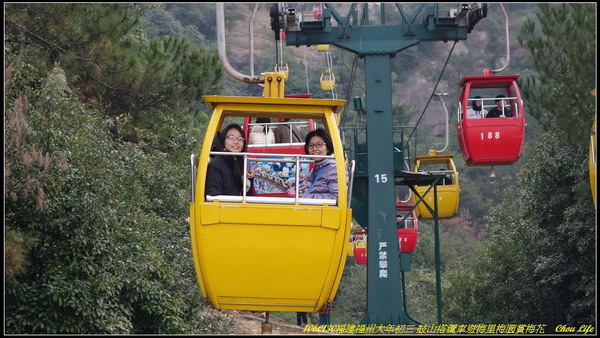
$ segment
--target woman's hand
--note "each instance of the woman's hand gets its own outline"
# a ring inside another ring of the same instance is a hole
[[[259,165],[259,163],[256,163],[256,164],[250,168],[246,174],[246,177],[249,179],[253,179],[255,177],[257,169],[258,169]]]

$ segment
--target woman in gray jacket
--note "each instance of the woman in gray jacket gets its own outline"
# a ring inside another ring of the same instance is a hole
[[[337,176],[336,163],[334,159],[315,158],[315,165],[309,176],[311,181],[311,185],[305,192],[303,198],[326,199],[337,199],[338,195],[338,180]],[[331,155],[333,152],[333,144],[331,138],[324,129],[319,128],[307,134],[304,147],[306,155]]]

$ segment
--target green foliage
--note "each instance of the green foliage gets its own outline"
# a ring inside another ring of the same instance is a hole
[[[143,150],[138,144],[114,142],[101,112],[79,104],[74,94],[66,94],[62,88],[50,80],[42,80],[38,89],[25,85],[33,81],[24,74],[33,67],[16,63],[8,89],[9,111],[22,114],[7,114],[6,132],[8,143],[5,168],[9,169],[5,195],[7,199],[5,220],[8,231],[36,241],[27,243],[29,264],[21,274],[7,275],[6,292],[7,333],[182,333],[215,332],[199,325],[197,312],[202,308],[192,264],[187,222],[188,172],[183,164],[172,162],[171,155],[152,149]],[[190,135],[186,135],[183,142],[174,140],[178,146],[189,146]],[[213,320],[217,323],[223,319],[217,316]]]
[[[68,4],[8,4],[7,9],[7,41],[5,48],[8,67],[5,71],[5,253],[5,315],[6,331],[13,334],[70,334],[227,333],[231,326],[228,318],[217,312],[206,311],[207,303],[201,300],[194,270],[188,231],[189,173],[187,155],[195,148],[207,117],[201,112],[194,121],[190,114],[190,98],[197,99],[199,87],[213,85],[220,76],[214,69],[214,58],[200,50],[190,50],[183,39],[168,39],[146,42],[136,27],[135,15],[144,14],[144,5]],[[91,68],[101,80],[140,81],[131,72],[141,65],[147,67],[141,77],[144,90],[118,99],[110,96],[99,80],[87,87],[84,78]],[[140,97],[136,113],[120,114],[115,107],[134,103]],[[149,101],[161,91],[171,96],[154,105]],[[181,81],[175,88],[160,89],[170,81]],[[95,102],[88,97],[89,92],[102,92]],[[166,67],[171,79],[159,67]],[[95,57],[93,62],[80,56]],[[122,137],[114,138],[116,130]]]
[[[215,11],[216,5],[213,3],[169,3],[161,5],[162,9],[168,13],[182,26],[188,28],[193,28],[212,41],[216,41],[216,18]],[[234,4],[225,4],[225,17],[226,25],[231,25],[239,20],[244,19],[244,16],[233,8]]]
[[[36,237],[24,237],[22,232],[14,229],[6,229],[4,245],[5,269],[5,275],[8,277],[14,277],[23,274],[26,270],[26,268],[30,263],[28,259],[30,249],[36,244]]]
[[[115,136],[136,142],[137,134],[118,135],[119,128],[132,129],[138,127],[135,123],[142,119],[141,115],[153,109],[160,111],[168,110],[169,106],[181,104],[190,106],[201,98],[203,94],[219,89],[222,72],[216,53],[197,48],[192,48],[185,38],[167,37],[148,41],[138,18],[141,4],[8,4],[7,9],[7,50],[39,69],[41,77],[57,63],[64,69],[71,88],[76,88],[81,102],[100,104],[115,126],[112,130]],[[119,126],[124,120],[134,124],[130,126]],[[148,121],[147,114],[143,119]]]
[[[341,283],[333,305],[334,309],[331,313],[331,320],[333,324],[342,323],[346,324],[359,323],[365,318],[366,310],[367,299],[366,290],[367,270],[365,265],[358,265],[353,258],[348,258],[343,277],[343,283]]]
[[[593,112],[593,99],[589,94],[595,82],[588,69],[595,49],[594,40],[589,37],[595,33],[595,16],[589,6],[581,4],[555,5],[541,4],[538,19],[542,27],[542,35],[536,32],[532,19],[524,25],[521,41],[530,51],[540,77],[538,81],[528,80],[521,86],[529,101],[530,111],[547,131],[526,147],[515,184],[504,189],[502,201],[488,216],[488,238],[478,249],[474,264],[450,273],[448,289],[449,300],[446,314],[451,321],[470,323],[547,323],[547,332],[553,332],[557,325],[577,326],[595,322],[595,255],[596,247],[594,235],[595,219],[588,178],[587,157],[587,143],[590,135],[579,131],[588,130]]]
[[[576,131],[588,129],[595,111],[595,99],[589,94],[596,86],[596,75],[592,68],[596,63],[596,20],[594,4],[539,4],[540,11],[537,22],[531,18],[524,23],[519,42],[529,50],[539,76],[529,76],[524,79],[523,92],[528,101],[528,112],[535,117],[545,129],[564,132],[564,136],[572,142],[587,142],[586,138]]]
[[[428,268],[414,269],[404,274],[406,288],[407,306],[407,312],[410,317],[418,322],[426,325],[430,325],[437,322],[436,284],[435,271],[432,266]],[[442,280],[444,283],[445,275]],[[433,254],[433,247],[431,251]]]
[[[479,253],[476,267],[472,276],[466,275],[472,287],[464,288],[460,279],[465,277],[455,276],[453,294],[456,298],[470,299],[469,313],[463,315],[458,311],[452,313],[460,320],[468,319],[482,322],[509,322],[546,323],[552,328],[560,324],[573,326],[592,323],[595,319],[594,308],[594,258],[595,247],[594,240],[590,235],[594,228],[594,219],[590,201],[589,191],[582,191],[581,186],[585,181],[586,167],[584,161],[573,161],[574,157],[585,157],[585,147],[562,145],[556,136],[548,133],[535,148],[532,158],[518,175],[518,188],[507,189],[503,202],[490,216],[489,239]]]
[[[174,17],[172,13],[168,12],[164,9],[164,5],[161,6],[150,11],[143,18],[147,28],[146,30],[147,34],[150,39],[169,36],[174,36],[185,37],[195,48],[205,46],[209,43],[208,42],[205,36],[199,32],[197,27],[192,25],[184,25]]]

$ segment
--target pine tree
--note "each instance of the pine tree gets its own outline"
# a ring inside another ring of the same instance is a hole
[[[135,132],[138,122],[149,118],[146,114],[143,118],[139,115],[152,109],[159,111],[173,105],[187,105],[190,111],[205,93],[219,91],[222,71],[215,51],[191,48],[188,42],[182,38],[167,37],[148,41],[138,16],[144,9],[145,4],[29,4],[21,3],[6,5],[7,48],[10,52],[23,58],[45,72],[49,72],[55,63],[59,62],[71,84],[78,91],[80,102],[102,104],[113,124],[113,135],[131,141],[138,141],[139,137]]]
[[[167,38],[147,41],[136,17],[144,13],[145,4],[24,4],[6,4],[5,73],[5,292],[6,332],[13,334],[50,334],[220,333],[229,331],[227,318],[204,311],[207,304],[201,301],[192,262],[186,217],[188,210],[188,167],[183,158],[196,148],[201,128],[191,120],[190,107],[209,88],[214,89],[220,78],[214,53],[190,48],[184,39]],[[122,142],[126,138],[137,142]]]
[[[490,212],[488,229],[489,237],[478,253],[475,266],[471,272],[452,275],[451,299],[453,319],[460,322],[546,324],[545,333],[553,333],[558,325],[576,326],[595,323],[596,319],[595,286],[595,212],[589,187],[587,164],[589,134],[580,130],[588,130],[592,120],[594,101],[589,92],[595,85],[594,57],[595,45],[595,5],[581,4],[554,5],[540,4],[540,13],[537,18],[542,28],[541,34],[531,19],[524,25],[521,41],[531,52],[539,78],[527,81],[521,86],[528,101],[528,110],[544,127],[546,132],[532,144],[527,145],[515,185],[506,190],[503,201]]]
[[[588,143],[587,137],[583,137],[579,131],[589,129],[595,110],[595,100],[590,94],[595,87],[596,72],[594,68],[596,64],[596,9],[594,4],[539,4],[540,11],[537,22],[530,19],[525,22],[519,40],[530,52],[538,75],[524,78],[523,93],[526,100],[527,112],[536,118],[547,131],[563,132],[567,143]]]

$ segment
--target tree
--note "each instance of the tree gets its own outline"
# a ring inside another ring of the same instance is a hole
[[[17,55],[36,67],[43,74],[59,63],[72,87],[77,89],[80,102],[101,104],[113,125],[112,131],[114,135],[132,141],[138,141],[137,129],[141,121],[147,121],[148,117],[141,114],[150,110],[167,110],[169,106],[183,103],[191,108],[205,93],[219,90],[222,71],[218,64],[218,58],[215,52],[191,47],[185,38],[165,37],[148,41],[138,16],[150,5],[140,4],[16,4],[6,5],[6,49],[12,54]],[[128,131],[124,136],[119,133],[124,130]]]
[[[144,5],[104,4],[8,4],[6,10],[5,128],[5,314],[6,331],[13,334],[82,333],[111,334],[153,333],[225,333],[230,330],[226,316],[206,310],[208,304],[201,300],[194,270],[188,232],[189,172],[187,155],[198,147],[197,138],[202,132],[202,118],[194,122],[189,112],[194,99],[206,88],[212,87],[220,76],[213,66],[211,54],[188,48],[184,39],[165,39],[148,42],[136,27],[137,17],[144,9]],[[122,97],[108,95],[107,83],[140,80],[138,92],[122,92]],[[137,77],[135,66],[142,64],[142,75]],[[181,81],[175,88],[169,88],[170,81]]]
[[[186,38],[195,48],[206,46],[208,42],[205,36],[199,32],[196,26],[190,25],[184,26],[174,17],[172,13],[168,12],[164,9],[164,5],[160,5],[160,7],[154,9],[144,16],[143,19],[146,23],[146,31],[150,39],[168,36],[181,36]]]
[[[594,212],[587,173],[587,145],[589,134],[579,132],[589,128],[593,111],[593,98],[586,94],[594,85],[594,72],[589,71],[589,65],[594,64],[595,39],[589,39],[595,33],[595,18],[592,5],[583,4],[553,5],[540,4],[538,19],[542,27],[542,34],[535,31],[533,21],[528,21],[524,26],[521,41],[529,49],[540,79],[527,81],[522,87],[529,101],[529,110],[544,126],[546,132],[525,150],[524,161],[516,178],[516,184],[506,190],[503,201],[491,211],[488,220],[489,237],[479,249],[474,269],[450,276],[451,283],[449,295],[452,309],[448,314],[454,320],[460,322],[497,323],[524,323],[547,324],[546,332],[554,332],[557,325],[576,326],[595,323],[595,239],[593,235],[595,227]]]
[[[213,3],[197,3],[193,4],[189,3],[168,3],[164,5],[163,4],[164,10],[172,14],[174,18],[178,20],[184,27],[193,26],[201,33],[212,41],[216,40],[216,18],[215,11],[216,5]],[[225,18],[227,26],[231,25],[236,21],[242,19],[243,15],[234,9],[235,4],[225,4]]]
[[[6,93],[8,111],[5,117],[6,150],[5,157],[5,227],[10,235],[6,237],[5,247],[17,247],[21,258],[11,260],[8,265],[15,267],[6,277],[5,306],[7,333],[193,333],[224,332],[224,318],[218,316],[199,316],[203,309],[192,264],[187,222],[188,174],[185,164],[172,162],[167,153],[112,139],[103,112],[78,102],[76,94],[65,92],[61,86],[49,79],[36,79],[37,70],[17,59],[12,65]],[[179,133],[192,133],[192,128]]]
[[[538,76],[530,76],[525,79],[523,87],[524,96],[527,100],[528,113],[535,117],[546,131],[561,131],[570,143],[587,143],[587,139],[581,137],[580,130],[588,130],[591,125],[592,117],[595,112],[595,99],[589,94],[595,87],[596,72],[592,68],[596,63],[596,20],[594,4],[540,4],[539,26],[531,19],[525,22],[519,40],[530,51]]]

